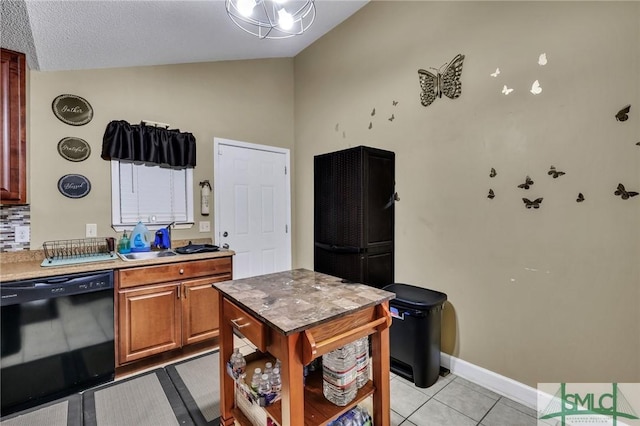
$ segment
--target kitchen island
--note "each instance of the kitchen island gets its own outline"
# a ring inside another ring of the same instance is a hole
[[[373,412],[374,424],[388,426],[390,422],[389,367],[389,327],[391,323],[388,301],[396,296],[392,293],[361,284],[344,284],[339,278],[303,269],[296,270],[212,284],[219,291],[220,339],[220,394],[221,424],[228,426],[237,421],[244,425],[248,421],[234,403],[234,380],[226,373],[226,363],[233,351],[233,329],[237,330],[254,344],[260,352],[267,353],[281,361],[282,399],[266,409],[267,415],[279,425],[325,425],[369,396],[373,395]],[[303,368],[313,360],[345,344],[371,334],[371,352],[372,380],[359,390],[354,401],[344,407],[336,406],[324,398],[322,391],[322,380],[308,380],[305,387],[303,380]]]

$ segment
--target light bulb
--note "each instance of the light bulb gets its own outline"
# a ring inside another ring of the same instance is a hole
[[[255,0],[238,0],[237,3],[237,8],[240,13],[244,16],[247,17],[251,15],[256,4]]]
[[[294,23],[292,15],[285,10],[284,8],[283,8],[278,11],[279,19],[278,23],[281,28],[287,30],[292,28]]]

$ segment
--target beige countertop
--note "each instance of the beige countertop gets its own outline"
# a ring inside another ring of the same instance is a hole
[[[254,316],[285,335],[301,331],[368,307],[374,306],[394,298],[396,294],[366,285],[353,283],[345,284],[340,278],[304,269],[294,270],[213,284],[225,297],[245,309]]]
[[[198,260],[232,256],[236,252],[221,249],[221,251],[205,253],[178,255],[174,256],[143,260],[125,261],[118,258],[109,261],[78,264],[65,266],[45,267],[40,266],[45,257],[41,251],[32,251],[28,253],[20,253],[13,256],[7,253],[3,254],[0,266],[0,281],[3,282],[36,278],[41,278],[53,276],[104,270],[113,270],[154,265]],[[17,261],[11,261],[12,256]]]

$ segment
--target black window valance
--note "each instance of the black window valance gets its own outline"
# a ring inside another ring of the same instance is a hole
[[[110,121],[104,133],[101,157],[106,160],[125,160],[139,162],[151,163],[179,168],[192,168],[196,166],[196,143],[195,138],[191,133],[181,132],[176,129],[168,129],[145,125],[144,123],[137,125],[132,125],[125,121]]]

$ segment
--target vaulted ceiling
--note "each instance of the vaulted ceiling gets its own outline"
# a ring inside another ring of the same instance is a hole
[[[227,15],[224,0],[158,0],[148,1],[126,0],[113,1],[95,0],[1,0],[1,14],[2,34],[0,40],[1,47],[26,53],[29,66],[32,70],[49,71],[138,66],[264,58],[293,57],[366,4],[368,0],[316,0],[316,20],[309,30],[302,35],[280,40],[258,39],[235,26]]]

